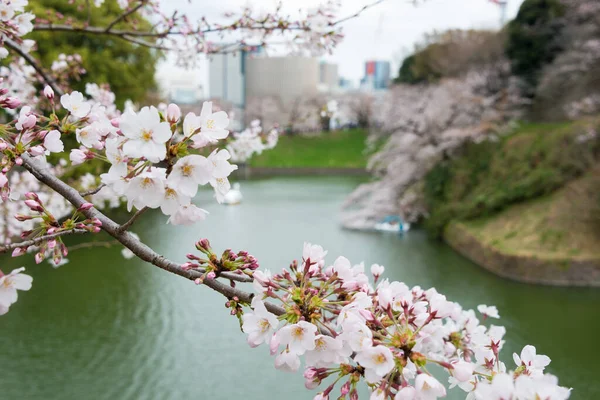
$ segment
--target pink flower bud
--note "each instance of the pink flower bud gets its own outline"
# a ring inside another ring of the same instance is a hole
[[[31,200],[39,201],[39,198],[36,193],[32,192],[28,192],[24,195],[26,199]]]
[[[4,141],[0,141],[0,151],[2,151],[6,149],[7,147],[8,149],[8,144],[5,142]]]
[[[16,216],[15,214],[15,219],[16,219],[21,222],[26,221],[32,219],[32,217],[30,216],[25,215],[21,214],[17,214]]]
[[[181,111],[179,107],[175,104],[172,103],[168,105],[167,110],[167,119],[170,123],[174,124],[174,123],[178,122],[181,116]]]
[[[187,262],[183,264],[182,263],[181,268],[184,270],[189,270],[195,267],[195,264],[190,262]]]
[[[15,160],[15,164],[21,166],[23,163],[23,161],[21,157],[17,157]]]
[[[194,280],[196,281],[194,281],[196,285],[201,285],[203,283],[202,279],[198,278],[196,279]]]
[[[120,119],[119,118],[115,118],[110,120],[112,126],[116,128],[119,128],[120,123]]]
[[[216,275],[214,271],[209,272],[206,276],[206,279],[211,280],[215,279]]]
[[[48,248],[53,249],[55,248],[57,243],[56,239],[51,239],[47,241],[48,245]]]
[[[83,211],[86,211],[94,207],[94,205],[92,203],[87,202],[85,203],[84,203],[76,210],[81,212]]]
[[[46,97],[50,100],[52,101],[54,98],[55,94],[53,89],[48,85],[44,88],[43,92]]]
[[[101,230],[101,228],[96,226],[97,227],[92,228],[92,232],[95,233],[99,233]]]
[[[57,228],[53,227],[49,227],[51,228],[48,228],[46,233],[48,234],[52,234],[56,232]]]
[[[340,390],[342,396],[346,396],[350,391],[350,383],[348,380],[347,382],[343,384]]]
[[[92,224],[98,227],[101,227],[102,226],[102,222],[97,218],[96,217],[92,218]]]
[[[25,203],[32,211],[41,212],[45,211],[44,210],[38,202],[34,200],[26,200]]]
[[[34,258],[36,259],[35,260],[36,264],[40,264],[44,259],[44,254],[41,252],[37,253]]]
[[[10,109],[15,109],[21,105],[21,101],[18,98],[14,97],[7,97],[3,102],[6,107]]]
[[[25,248],[18,247],[14,249],[12,253],[12,257],[17,257],[22,255],[25,254],[26,250]]]
[[[39,156],[44,154],[45,153],[45,149],[43,146],[39,145],[35,146],[34,146],[29,149],[29,153],[33,156]]]

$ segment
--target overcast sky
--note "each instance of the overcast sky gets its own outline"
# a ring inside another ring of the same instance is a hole
[[[405,0],[388,0],[377,6],[367,10],[359,17],[343,24],[345,39],[332,55],[325,56],[324,59],[338,64],[340,76],[356,81],[361,78],[364,72],[364,62],[371,59],[388,60],[393,63],[394,75],[401,60],[412,51],[416,42],[420,41],[425,33],[453,28],[498,29],[500,25],[500,9],[490,0],[421,0],[421,5],[415,6]],[[250,4],[260,10],[272,9],[278,0],[222,0],[209,2],[202,0],[171,0],[163,2],[166,10],[177,10],[195,19],[205,16],[212,21],[223,21],[222,16],[224,12],[238,10],[245,5]],[[197,70],[189,71],[178,70],[171,61],[166,61],[158,68],[158,81],[168,86],[172,76],[184,77],[194,84],[202,84],[207,89],[207,68],[203,62]],[[342,16],[350,15],[372,1],[366,0],[342,0]],[[320,0],[284,0],[283,3],[289,12],[301,7],[313,7],[319,4]],[[508,0],[507,18],[512,20],[523,0]]]

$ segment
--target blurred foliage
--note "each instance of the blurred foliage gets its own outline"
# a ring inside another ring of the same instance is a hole
[[[402,64],[395,82],[411,84],[426,82],[434,82],[444,77],[457,77],[471,69],[498,62],[504,57],[505,37],[504,32],[497,32],[481,30],[462,30],[456,29],[440,33],[427,34],[421,43],[417,45],[413,54],[405,59]]]
[[[506,50],[506,54],[511,61],[512,70],[514,74],[522,78],[533,87],[536,86],[542,67],[546,64],[550,63],[561,50],[559,42],[559,34],[564,24],[561,18],[566,10],[559,0],[525,0],[522,4],[516,17],[508,25],[508,36]]]
[[[80,54],[83,60],[83,66],[87,72],[81,81],[72,83],[73,89],[84,92],[85,83],[108,83],[115,94],[117,105],[120,109],[128,98],[135,102],[143,102],[151,91],[156,89],[155,75],[156,63],[163,56],[159,51],[131,43],[113,36],[103,35],[90,35],[74,32],[40,31],[31,33],[28,37],[37,42],[37,49],[34,53],[42,62],[43,66],[49,69],[59,54]],[[75,21],[85,22],[89,20],[90,26],[107,26],[123,12],[115,0],[106,0],[101,7],[95,7],[91,2],[73,2],[62,0],[31,0],[29,4],[32,11],[41,19],[50,18],[57,12]],[[150,23],[137,14],[128,17],[128,22],[121,22],[115,25],[115,29],[135,26],[136,31],[150,28]]]
[[[425,178],[425,194],[431,216],[425,223],[426,228],[435,236],[440,236],[445,226],[453,219],[464,220],[488,216],[514,203],[537,197],[552,192],[586,171],[600,158],[600,140],[585,141],[579,140],[592,129],[600,130],[600,120],[594,120],[562,124],[526,124],[510,135],[504,137],[497,142],[491,141],[467,145],[459,157],[439,163]]]

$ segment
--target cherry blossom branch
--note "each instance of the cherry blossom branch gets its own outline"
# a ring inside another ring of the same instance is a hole
[[[42,78],[54,91],[59,97],[64,93],[53,77],[46,72],[38,63],[35,58],[26,52],[13,40],[9,38],[4,38],[4,44],[10,48],[18,54],[28,63],[29,63]]]
[[[105,31],[106,33],[110,32],[113,27],[118,23],[124,20],[129,16],[137,11],[145,5],[147,1],[145,0],[141,0],[139,4],[137,6],[133,7],[119,16],[108,25]]]
[[[101,228],[117,240],[139,258],[162,269],[190,280],[195,281],[202,276],[202,270],[186,270],[179,264],[165,258],[137,239],[128,231],[120,231],[120,225],[95,208],[90,208],[81,212],[88,218],[97,218],[102,224]],[[75,207],[79,208],[87,201],[73,188],[51,173],[48,167],[43,165],[27,154],[22,154],[23,166],[40,181],[62,196]],[[236,288],[214,279],[205,279],[203,283],[210,288],[222,294],[229,299],[236,297],[243,302],[251,302],[254,295]],[[250,277],[230,272],[223,272],[218,276],[233,281],[252,282]],[[270,303],[266,303],[267,309],[278,316],[285,313],[285,309]]]
[[[136,212],[128,221],[119,227],[119,231],[122,232],[126,231],[128,228],[132,226],[139,217],[149,209],[148,207],[144,207]]]
[[[51,234],[40,236],[33,239],[17,243],[11,243],[0,247],[0,253],[4,253],[13,250],[17,248],[26,248],[30,246],[33,246],[48,240],[63,236],[75,234],[82,234],[91,233],[87,230],[81,229],[72,229],[58,232]]]
[[[334,26],[345,22],[352,19],[359,17],[362,13],[368,9],[372,8],[382,3],[387,0],[377,0],[373,2],[362,7],[356,12],[355,13],[348,16],[340,19],[336,21],[332,24]]]
[[[88,195],[93,195],[97,193],[103,188],[107,185],[105,185],[104,182],[94,189],[89,190],[85,192],[80,192],[79,194],[83,197],[90,196]]]
[[[71,253],[74,251],[85,248],[100,247],[110,248],[111,247],[115,245],[119,244],[119,242],[115,240],[116,241],[95,241],[82,243],[76,244],[78,245],[69,246],[69,252]]]

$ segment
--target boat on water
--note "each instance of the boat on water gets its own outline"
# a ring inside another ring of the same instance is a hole
[[[403,221],[400,217],[396,216],[388,216],[381,221],[375,224],[374,229],[377,231],[385,232],[404,233],[410,231],[410,223]]]
[[[226,195],[225,193],[223,204],[230,205],[236,205],[241,203],[243,198],[242,193],[241,195],[240,186],[237,182],[232,185],[232,187]]]

